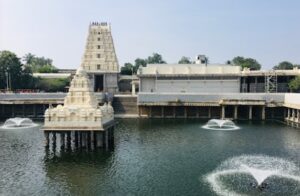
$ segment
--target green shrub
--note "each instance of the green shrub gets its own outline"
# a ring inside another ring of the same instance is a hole
[[[68,87],[70,84],[70,78],[38,78],[36,84],[36,88],[40,90],[40,91],[51,92],[66,92],[67,89],[65,88]]]
[[[293,80],[290,81],[288,85],[289,85],[290,90],[293,92],[299,92],[300,90],[300,76],[295,77]]]
[[[46,65],[44,66],[43,66],[37,69],[37,72],[40,73],[57,73],[58,71],[58,69],[51,65]]]

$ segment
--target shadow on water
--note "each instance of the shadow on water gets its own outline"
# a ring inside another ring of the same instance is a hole
[[[53,184],[56,190],[60,190],[59,194],[74,195],[72,194],[81,195],[93,195],[97,194],[98,189],[96,184],[100,184],[104,183],[103,179],[108,169],[112,163],[112,156],[113,152],[100,149],[95,150],[91,150],[83,149],[55,151],[55,152],[45,149],[44,165],[44,169],[46,176],[49,185]]]
[[[103,149],[96,149],[92,150],[84,149],[77,149],[73,150],[69,149],[57,151],[54,151],[47,148],[45,148],[45,155],[44,160],[46,164],[57,163],[71,162],[74,163],[82,163],[87,162],[85,163],[95,162],[99,163],[104,162],[111,157],[112,153],[111,151],[107,151]]]

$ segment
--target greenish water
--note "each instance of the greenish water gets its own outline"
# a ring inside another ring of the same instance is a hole
[[[0,131],[0,195],[216,195],[210,184],[205,180],[205,176],[219,167],[221,163],[230,158],[246,155],[256,155],[278,157],[300,166],[300,131],[275,122],[262,123],[238,122],[237,124],[242,129],[233,131],[221,131],[207,130],[200,128],[206,122],[195,120],[143,120],[125,119],[119,120],[115,132],[115,148],[113,152],[88,152],[84,150],[72,152],[50,153],[45,151],[43,143],[44,139],[43,133],[39,129]],[[264,191],[250,190],[248,183],[254,181],[248,177],[236,174],[221,177],[226,186],[233,190],[238,189],[240,194],[259,195],[300,195],[300,183],[282,178],[270,178],[269,183],[270,188]]]

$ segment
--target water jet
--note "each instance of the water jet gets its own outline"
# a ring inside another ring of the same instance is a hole
[[[216,130],[235,130],[239,129],[239,127],[235,125],[236,124],[232,121],[228,119],[213,119],[209,120],[204,126],[201,127],[205,129]]]
[[[15,129],[30,128],[35,127],[38,125],[32,122],[34,121],[30,120],[32,119],[26,118],[14,117],[16,118],[10,118],[5,121],[5,122],[1,127],[1,129]]]
[[[215,170],[204,177],[204,180],[209,183],[213,191],[219,195],[242,195],[241,188],[242,190],[241,184],[250,184],[246,193],[253,188],[257,188],[257,191],[269,190],[269,188],[275,187],[280,190],[281,184],[275,183],[274,184],[274,180],[280,180],[279,182],[283,183],[286,181],[293,181],[296,186],[300,186],[300,168],[295,164],[287,160],[275,157],[271,157],[262,155],[250,156],[252,155],[244,155],[242,156],[234,157],[226,160],[218,167]],[[225,182],[232,179],[239,179],[241,185],[231,184]]]

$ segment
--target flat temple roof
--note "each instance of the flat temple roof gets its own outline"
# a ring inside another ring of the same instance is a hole
[[[221,64],[210,64],[206,65],[194,64],[149,64],[145,67],[141,67],[138,72],[138,77],[149,76],[154,76],[158,75],[169,76],[177,76],[190,75],[188,76],[197,75],[226,75],[249,76],[262,76],[274,74],[281,76],[286,76],[290,75],[293,76],[300,75],[300,69],[286,70],[262,70],[252,71],[246,69],[242,71],[240,66]]]

